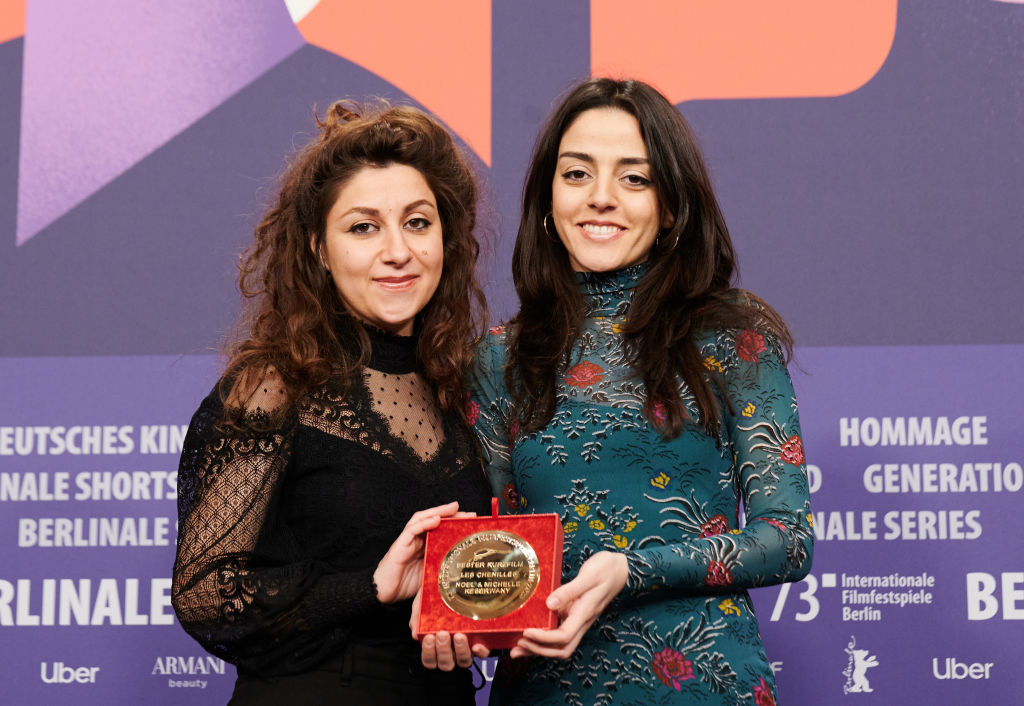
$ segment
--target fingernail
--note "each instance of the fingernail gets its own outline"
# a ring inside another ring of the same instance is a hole
[[[547,599],[546,604],[549,609],[554,610],[559,609],[561,603],[557,596],[552,595]]]

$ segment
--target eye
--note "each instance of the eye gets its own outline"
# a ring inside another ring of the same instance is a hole
[[[358,222],[349,227],[348,232],[359,235],[364,235],[372,233],[377,229],[374,223],[368,222]]]
[[[623,178],[629,186],[644,187],[651,185],[651,180],[639,174],[629,174],[623,177]]]
[[[579,182],[585,180],[589,176],[587,172],[579,169],[570,169],[562,174],[562,178],[566,181],[571,183],[574,182]]]
[[[421,217],[415,217],[406,222],[406,227],[415,231],[422,231],[428,229],[432,223],[428,219]]]

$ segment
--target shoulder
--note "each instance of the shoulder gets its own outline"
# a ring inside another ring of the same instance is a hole
[[[503,323],[490,328],[484,336],[478,341],[474,350],[474,361],[477,366],[491,366],[495,363],[504,363],[508,357],[508,348],[510,343],[511,335]]]
[[[244,369],[234,374],[223,377],[208,398],[217,397],[221,412],[218,427],[257,433],[278,432],[292,424],[295,407],[290,388],[281,372],[273,364],[262,364]]]
[[[711,347],[721,356],[737,356],[739,360],[754,363],[761,363],[762,354],[778,355],[785,359],[790,351],[792,342],[789,332],[780,315],[769,305],[754,294],[745,290],[733,288],[721,293],[705,310],[704,321],[696,340],[700,350]]]
[[[240,412],[246,415],[273,414],[281,412],[287,405],[288,401],[287,387],[282,376],[274,365],[264,365],[257,368],[251,368],[243,371],[231,381],[225,381],[225,389],[227,390],[226,405],[229,410]]]
[[[696,341],[707,368],[722,372],[726,369],[732,369],[761,364],[772,359],[784,360],[785,358],[779,339],[770,332],[753,327],[748,328],[738,327],[708,329],[703,331]]]
[[[501,394],[505,387],[504,377],[509,357],[509,350],[510,336],[504,325],[498,325],[489,329],[486,335],[478,341],[474,349],[473,363],[467,379],[467,384],[471,391],[488,396]]]

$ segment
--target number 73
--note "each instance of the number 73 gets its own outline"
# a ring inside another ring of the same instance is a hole
[[[812,621],[818,614],[821,606],[815,595],[818,588],[818,581],[814,575],[810,574],[798,583],[806,584],[803,591],[799,593],[798,597],[807,607],[805,612],[799,612],[795,614],[795,619],[800,622]],[[770,619],[771,622],[778,622],[783,612],[792,584],[784,582],[780,587]]]

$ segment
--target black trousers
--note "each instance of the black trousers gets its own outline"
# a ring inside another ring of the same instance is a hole
[[[420,664],[418,654],[376,645],[348,644],[342,656],[327,661],[315,669],[293,675],[273,677],[264,677],[240,671],[228,706],[277,706],[282,703],[291,706],[435,706],[474,706],[476,691],[473,684],[474,669],[457,668],[451,672],[424,669]]]

